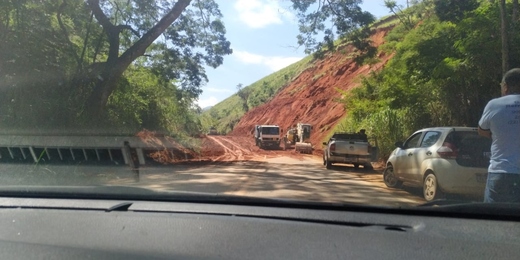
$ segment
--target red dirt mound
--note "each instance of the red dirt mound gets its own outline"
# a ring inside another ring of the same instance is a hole
[[[150,147],[144,151],[146,157],[150,158],[154,161],[162,164],[166,164],[193,158],[197,157],[197,154],[192,150],[188,149],[177,142],[173,138],[159,134],[155,132],[144,129],[136,134],[141,140]]]
[[[359,66],[351,58],[353,50],[353,46],[347,45],[340,48],[335,52],[316,62],[309,68],[304,71],[292,82],[282,90],[270,101],[249,111],[243,116],[230,135],[239,136],[252,135],[255,124],[279,124],[284,131],[299,122],[312,124],[314,129],[311,141],[316,149],[320,149],[323,140],[345,114],[345,107],[336,100],[343,98],[337,89],[349,90],[360,85],[360,76],[366,76],[372,71],[381,69],[391,57],[391,54],[380,53],[378,57],[380,61],[376,64]],[[376,29],[371,38],[373,45],[377,47],[384,42],[384,38],[391,28]]]

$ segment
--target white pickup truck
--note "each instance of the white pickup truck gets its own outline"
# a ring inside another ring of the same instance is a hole
[[[323,162],[327,169],[331,168],[333,163],[353,164],[356,169],[361,165],[363,165],[365,169],[374,169],[370,163],[377,160],[377,147],[370,144],[366,135],[355,133],[335,133],[328,141],[322,144],[326,146],[323,155]]]

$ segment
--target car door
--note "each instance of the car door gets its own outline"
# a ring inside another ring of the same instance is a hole
[[[420,184],[422,183],[423,173],[421,168],[424,161],[432,158],[434,151],[431,150],[434,145],[438,141],[442,134],[442,132],[438,131],[426,131],[423,135],[419,144],[416,148],[410,150],[408,154],[408,158],[410,162],[409,167],[409,176],[410,182]]]
[[[402,147],[397,150],[396,155],[396,162],[394,166],[394,173],[398,177],[406,180],[410,179],[411,170],[412,164],[413,155],[421,139],[423,132],[417,132],[408,138],[404,143]]]

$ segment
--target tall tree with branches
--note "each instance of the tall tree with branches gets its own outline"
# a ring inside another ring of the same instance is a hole
[[[314,53],[318,55],[322,54],[326,50],[334,50],[334,41],[337,39],[345,39],[350,36],[354,41],[358,48],[365,52],[371,46],[367,38],[369,34],[368,26],[375,20],[374,16],[368,12],[362,10],[360,6],[362,0],[291,0],[293,10],[295,10],[298,18],[299,30],[299,34],[297,37],[297,41],[300,46],[304,46],[306,54]],[[320,34],[324,35],[322,39],[316,37]]]
[[[87,100],[85,108],[88,114],[95,116],[100,115],[105,107],[110,96],[118,86],[118,82],[127,68],[140,57],[144,58],[147,63],[155,64],[156,69],[166,72],[170,80],[175,80],[195,98],[200,94],[200,86],[206,79],[203,65],[216,67],[222,64],[224,55],[232,54],[230,43],[225,37],[225,28],[221,20],[222,16],[217,4],[212,0],[189,0],[167,1],[143,0],[128,1],[112,0],[86,0],[87,5],[98,23],[102,27],[107,47],[106,53],[97,57],[107,57],[92,64],[80,75],[80,81],[91,88],[91,93]],[[154,48],[148,49],[161,36],[161,42]],[[164,60],[158,63],[151,58],[159,56]],[[154,53],[145,54],[149,50]]]

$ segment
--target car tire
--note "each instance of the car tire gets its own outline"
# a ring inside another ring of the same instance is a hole
[[[399,188],[402,186],[403,182],[397,179],[394,174],[394,170],[392,165],[388,165],[385,169],[383,173],[383,180],[386,186],[390,188]]]
[[[373,170],[373,167],[371,163],[368,163],[364,165],[364,169],[371,170]]]
[[[325,159],[325,163],[326,169],[331,169],[332,167],[332,163],[327,159]]]
[[[431,201],[439,199],[443,197],[443,195],[438,183],[435,175],[431,172],[429,172],[424,179],[423,184],[423,195],[426,201],[430,202]]]
[[[353,164],[355,169],[358,169],[360,165],[356,163]]]

